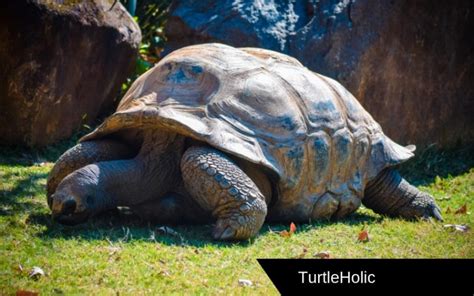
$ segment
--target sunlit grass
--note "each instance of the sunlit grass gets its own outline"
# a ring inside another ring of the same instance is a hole
[[[19,289],[41,292],[45,294],[157,294],[167,293],[218,294],[278,294],[255,258],[311,258],[320,251],[328,251],[332,258],[382,257],[387,258],[417,257],[474,258],[474,238],[472,229],[466,233],[454,232],[443,227],[444,224],[465,224],[473,226],[474,192],[474,169],[473,150],[468,147],[443,152],[432,148],[420,153],[420,157],[403,167],[402,171],[409,180],[434,195],[442,209],[445,222],[413,221],[385,218],[363,208],[349,218],[335,222],[314,222],[310,224],[298,224],[296,233],[288,239],[277,234],[289,225],[264,225],[261,234],[253,241],[236,244],[220,243],[210,240],[210,225],[172,227],[180,234],[176,236],[165,235],[156,230],[161,225],[149,225],[132,216],[112,212],[79,227],[66,227],[52,222],[47,209],[44,186],[53,160],[70,144],[66,143],[40,151],[1,150],[0,158],[0,293],[12,294]],[[41,267],[47,275],[36,280],[29,277],[28,273],[35,266]],[[361,229],[369,230],[370,241],[366,243],[357,242],[357,236]],[[238,279],[249,279],[254,284],[250,287],[239,287]],[[455,210],[466,204],[469,211],[465,214],[455,214]]]

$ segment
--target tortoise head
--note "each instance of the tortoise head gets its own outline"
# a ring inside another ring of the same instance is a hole
[[[51,196],[52,202],[51,206],[53,219],[63,224],[70,225],[74,225],[85,222],[88,218],[99,212],[104,206],[104,197],[105,193],[100,190],[98,184],[98,176],[96,173],[95,165],[88,165],[72,173],[62,180],[55,193]]]

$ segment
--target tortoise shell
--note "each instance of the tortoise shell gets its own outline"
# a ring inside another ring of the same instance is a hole
[[[262,166],[275,176],[276,200],[269,210],[269,218],[302,220],[343,216],[359,208],[366,184],[385,168],[396,165],[412,157],[414,148],[400,146],[384,135],[380,126],[350,93],[336,81],[310,71],[293,58],[273,51],[251,48],[236,48],[220,44],[202,44],[183,48],[173,52],[136,80],[121,101],[116,112],[94,131],[84,137],[82,141],[95,139],[123,130],[162,128],[205,142],[222,151]]]

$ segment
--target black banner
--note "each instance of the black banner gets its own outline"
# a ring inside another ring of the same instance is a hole
[[[437,295],[441,293],[448,295],[465,295],[474,296],[474,259],[465,259],[258,259],[259,263],[282,295],[302,294],[310,294],[314,295],[327,292],[339,293],[350,292],[363,293],[363,295],[382,295],[379,293],[386,293],[404,295],[411,295],[417,293],[421,295]]]

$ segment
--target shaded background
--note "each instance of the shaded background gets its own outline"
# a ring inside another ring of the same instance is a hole
[[[67,1],[23,0],[0,3],[0,38],[10,41],[0,44],[0,137],[2,145],[42,146],[64,139],[85,126],[96,124],[98,116],[112,112],[118,100],[134,79],[171,51],[187,45],[208,42],[220,42],[239,47],[252,46],[276,50],[295,57],[312,70],[336,79],[349,89],[382,126],[386,134],[401,144],[416,144],[420,146],[436,144],[440,147],[449,147],[473,141],[474,83],[474,39],[469,28],[474,27],[473,3],[469,1],[436,1],[316,0],[283,1],[271,0],[233,0],[215,1],[207,0],[167,1],[137,0],[117,2],[104,0],[84,1]],[[142,32],[126,10],[135,15]]]

